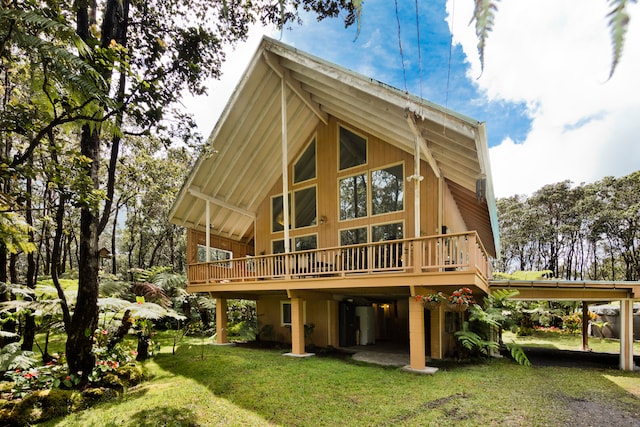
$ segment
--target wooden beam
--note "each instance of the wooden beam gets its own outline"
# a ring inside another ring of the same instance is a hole
[[[205,201],[208,201],[216,205],[233,211],[249,217],[255,221],[256,214],[245,209],[238,207],[226,202],[207,195],[200,192],[199,189],[193,187],[188,189],[188,192],[192,195]]]
[[[293,79],[289,70],[282,67],[276,59],[268,51],[263,51],[263,56],[268,66],[281,78],[283,78],[287,85],[314,114],[326,125],[328,124],[328,115],[322,111],[319,105],[312,100],[308,92],[304,91],[301,86],[300,83]]]
[[[416,138],[421,150],[424,154],[427,161],[437,178],[440,178],[442,175],[439,167],[428,146],[417,125],[416,120],[415,114],[411,112],[407,111],[406,115],[407,121],[413,133]]]
[[[310,290],[299,290],[287,289],[287,294],[288,298],[301,298],[305,300],[329,300],[333,298],[331,293],[327,293]]]

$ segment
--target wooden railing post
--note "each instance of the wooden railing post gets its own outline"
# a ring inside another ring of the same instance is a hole
[[[474,233],[469,233],[468,236],[468,247],[469,269],[472,270],[476,270],[477,266],[477,259],[478,251],[477,240],[477,235]]]
[[[414,239],[411,243],[413,254],[413,273],[419,273],[422,271],[423,257],[423,240]]]

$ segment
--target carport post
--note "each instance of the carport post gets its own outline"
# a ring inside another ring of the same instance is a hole
[[[589,313],[588,303],[587,301],[582,301],[582,351],[589,351],[588,338]]]
[[[624,299],[620,301],[620,369],[633,371],[635,367],[633,355],[633,299]]]

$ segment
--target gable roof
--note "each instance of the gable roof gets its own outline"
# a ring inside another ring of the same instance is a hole
[[[416,132],[424,140],[429,153],[422,149],[422,157],[429,162],[446,181],[469,229],[476,229],[490,254],[496,255],[499,250],[497,215],[489,162],[485,124],[377,81],[305,53],[265,36],[208,139],[209,149],[201,155],[178,195],[170,213],[170,222],[187,228],[205,229],[206,200],[210,201],[210,223],[214,234],[246,242],[253,237],[255,214],[264,197],[281,176],[281,78],[286,82],[288,159],[297,153],[320,122],[327,123],[329,115],[345,121],[405,151],[413,153]],[[476,184],[479,177],[486,180],[485,200],[476,200]]]

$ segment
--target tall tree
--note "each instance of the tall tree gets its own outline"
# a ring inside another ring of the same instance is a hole
[[[193,143],[193,122],[175,107],[184,88],[195,94],[203,93],[205,79],[219,76],[220,65],[224,59],[223,47],[245,39],[250,24],[259,21],[283,25],[299,19],[298,10],[313,10],[322,18],[336,16],[345,9],[347,25],[355,20],[354,6],[350,1],[289,0],[262,0],[255,2],[233,1],[211,2],[203,0],[188,1],[78,0],[71,7],[65,2],[12,2],[0,9],[0,51],[10,64],[15,64],[14,52],[28,53],[35,67],[30,72],[30,97],[40,103],[38,108],[12,111],[19,120],[6,120],[4,129],[21,136],[22,142],[3,151],[3,176],[10,176],[16,169],[24,166],[36,148],[48,137],[55,146],[56,132],[66,124],[74,123],[78,149],[75,155],[76,173],[70,186],[54,188],[58,202],[52,259],[60,262],[63,210],[72,198],[80,211],[78,242],[79,288],[75,307],[69,307],[66,325],[68,337],[66,348],[70,370],[88,375],[94,363],[91,347],[97,316],[99,236],[108,223],[115,197],[115,186],[121,139],[127,135],[153,134],[167,142],[179,138]],[[28,115],[34,111],[40,112],[37,121]],[[58,284],[58,292],[65,306],[64,294]],[[102,170],[102,158],[108,166]],[[36,106],[31,100],[26,106]]]

